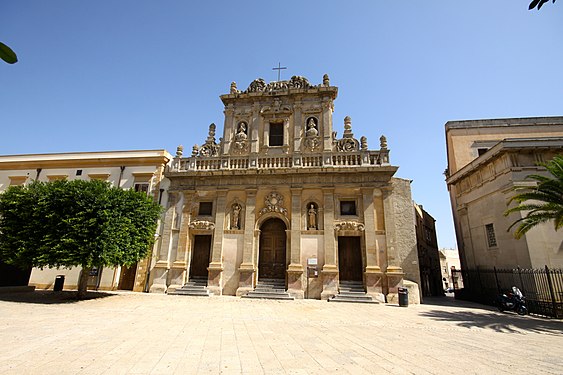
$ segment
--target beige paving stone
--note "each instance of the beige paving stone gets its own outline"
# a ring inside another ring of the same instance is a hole
[[[108,297],[78,302],[59,301],[47,293],[38,293],[25,297],[0,295],[0,340],[3,344],[0,353],[0,374],[291,374],[359,374],[363,373],[422,374],[527,374],[532,373],[561,374],[563,366],[563,323],[559,321],[499,313],[483,306],[442,300],[443,305],[430,304],[401,308],[385,305],[340,304],[309,300],[281,303],[274,301],[252,301],[226,297],[199,298],[129,293],[115,293]]]

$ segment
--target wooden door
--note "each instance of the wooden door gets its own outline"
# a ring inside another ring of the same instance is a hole
[[[259,279],[281,279],[285,280],[286,264],[286,227],[284,222],[278,219],[270,219],[263,224],[261,228],[259,255]]]
[[[362,270],[363,270],[362,263],[360,237],[338,237],[338,249],[339,271],[339,279],[347,281],[362,281],[363,277]]]
[[[125,266],[122,266],[121,270],[121,274],[118,286],[118,289],[123,290],[133,290],[135,279],[137,267],[137,263],[135,263],[135,264],[129,267]]]
[[[208,278],[208,269],[210,261],[211,239],[211,235],[196,235],[194,239],[193,253],[191,261],[190,270],[190,278]]]

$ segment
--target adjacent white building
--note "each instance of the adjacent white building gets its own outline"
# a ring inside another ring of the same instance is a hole
[[[0,156],[0,191],[5,190],[8,186],[26,184],[34,180],[49,181],[64,179],[71,180],[77,179],[88,180],[96,179],[110,182],[114,186],[118,186],[125,189],[133,188],[151,195],[162,204],[166,204],[167,199],[166,188],[166,183],[163,179],[164,169],[173,157],[165,150],[134,150],[130,151],[89,152],[13,155]],[[144,291],[149,269],[147,259],[140,262],[136,266],[98,269],[91,273],[89,287],[105,290],[122,289],[140,291]],[[65,275],[65,288],[76,288],[80,271],[80,267],[71,269],[33,269],[31,275],[29,284],[40,289],[52,288],[56,275]]]

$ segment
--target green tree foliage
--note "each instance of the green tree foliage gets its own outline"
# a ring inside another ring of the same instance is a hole
[[[515,238],[520,238],[532,228],[541,223],[553,220],[555,230],[560,229],[563,225],[563,155],[557,155],[551,161],[542,164],[551,176],[532,175],[526,177],[537,182],[537,186],[532,188],[528,187],[517,187],[514,189],[520,193],[512,197],[509,202],[516,201],[518,205],[507,210],[504,215],[507,216],[511,213],[516,212],[525,212],[525,216],[515,221],[509,228],[508,231],[517,224],[518,226],[514,234]]]
[[[538,11],[545,3],[549,2],[549,0],[534,0],[530,3],[529,8],[529,10],[531,10],[537,7]],[[556,0],[552,0],[552,3],[556,2],[554,1]]]
[[[88,274],[93,267],[124,265],[131,265],[146,256],[153,242],[161,207],[145,194],[113,187],[109,183],[101,181],[64,180],[46,183],[42,182],[34,182],[27,186],[10,186],[0,197],[0,258],[7,262],[22,267],[66,267],[81,266],[83,270],[79,283],[79,297],[85,296]]]
[[[17,62],[17,56],[13,50],[2,42],[0,42],[0,59],[10,64],[13,64]]]

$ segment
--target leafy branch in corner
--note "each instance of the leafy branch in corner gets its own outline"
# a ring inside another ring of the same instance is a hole
[[[533,0],[530,4],[529,6],[529,10],[531,10],[537,7],[538,11],[545,3],[549,2],[549,0]],[[552,3],[555,3],[555,0],[552,0]]]
[[[0,59],[4,60],[6,63],[13,64],[17,62],[17,56],[13,50],[2,42],[0,42]]]

